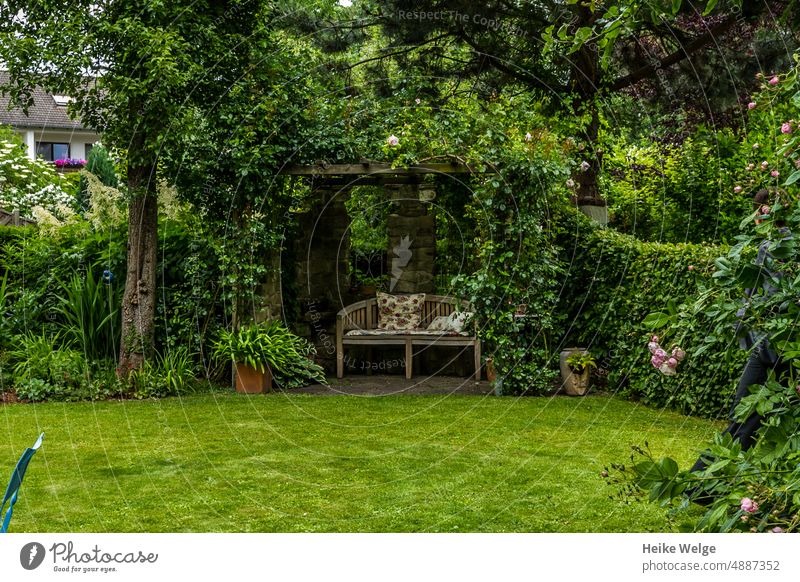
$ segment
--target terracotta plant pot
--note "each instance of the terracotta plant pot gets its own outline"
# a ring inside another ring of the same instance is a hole
[[[486,361],[485,368],[486,378],[489,383],[496,381],[496,373],[494,365],[493,358],[489,357]]]
[[[574,353],[589,353],[585,348],[567,348],[560,353],[560,368],[562,380],[562,389],[566,394],[574,396],[583,396],[589,391],[590,371],[588,367],[578,373],[572,370],[566,362],[567,358]]]
[[[272,390],[272,376],[271,371],[268,366],[266,367],[264,373],[248,365],[236,363],[236,389],[237,393],[250,394],[261,394]]]

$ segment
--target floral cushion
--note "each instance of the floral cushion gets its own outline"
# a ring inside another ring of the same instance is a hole
[[[412,330],[420,327],[422,309],[425,302],[426,294],[392,295],[379,292],[377,296],[378,312],[378,330]]]
[[[436,316],[426,329],[429,331],[448,331],[449,316]]]
[[[452,312],[448,318],[446,330],[461,333],[466,322],[469,319],[473,316],[473,312]]]

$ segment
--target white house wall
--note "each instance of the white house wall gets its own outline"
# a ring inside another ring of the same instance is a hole
[[[86,144],[92,144],[96,142],[100,139],[98,134],[92,132],[80,131],[74,131],[36,130],[17,128],[14,130],[22,137],[26,144],[29,158],[36,159],[36,143],[41,142],[66,143],[70,143],[70,158],[75,159],[86,159]]]

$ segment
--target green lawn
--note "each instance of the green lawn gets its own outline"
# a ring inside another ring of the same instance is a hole
[[[33,443],[39,431],[46,431],[45,443],[30,465],[10,531],[151,532],[290,532],[397,531],[422,532],[621,532],[670,531],[662,510],[644,503],[627,504],[608,498],[613,491],[598,475],[606,464],[628,460],[630,445],[648,441],[655,454],[669,454],[685,466],[719,425],[600,396],[543,398],[397,396],[376,398],[291,395],[247,396],[221,394],[166,400],[0,406],[2,487],[22,450]]]

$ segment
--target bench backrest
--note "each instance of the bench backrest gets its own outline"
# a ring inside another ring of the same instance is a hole
[[[342,322],[344,332],[354,329],[370,330],[378,327],[378,309],[377,298],[370,298],[347,306],[338,313],[338,319]],[[420,327],[425,328],[438,316],[447,316],[456,310],[457,305],[461,304],[461,311],[469,310],[469,303],[452,297],[427,294],[423,307]]]

